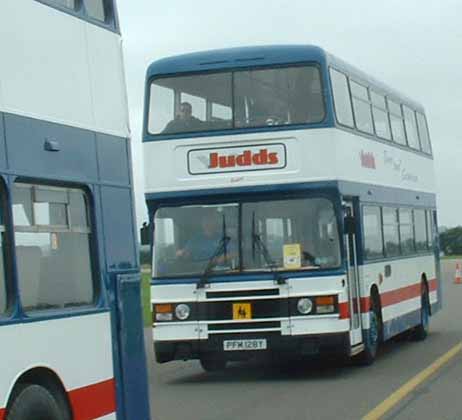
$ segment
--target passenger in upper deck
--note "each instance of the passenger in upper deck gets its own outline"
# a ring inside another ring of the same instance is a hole
[[[164,134],[174,133],[185,132],[197,131],[202,129],[203,122],[197,118],[192,115],[192,105],[188,102],[181,103],[179,112],[175,118],[175,119],[169,122],[162,132]]]

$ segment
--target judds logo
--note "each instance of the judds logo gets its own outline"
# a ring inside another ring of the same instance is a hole
[[[212,149],[193,150],[188,153],[189,172],[192,174],[199,174],[221,172],[237,172],[259,170],[284,168],[286,164],[286,153],[284,144],[272,144],[257,146],[220,148]]]
[[[250,150],[246,150],[240,154],[222,155],[216,152],[210,153],[209,158],[209,169],[236,167],[248,167],[254,165],[275,165],[279,163],[278,152],[270,152],[266,149],[260,149],[258,153],[254,153]]]

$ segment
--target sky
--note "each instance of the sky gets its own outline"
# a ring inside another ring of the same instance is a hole
[[[199,0],[118,0],[119,15],[124,43],[124,52],[131,123],[137,218],[139,225],[147,219],[143,193],[143,165],[141,139],[145,70],[152,61],[172,55],[211,49],[254,45],[283,44],[313,44],[323,48],[420,103],[425,107],[433,145],[438,197],[439,224],[446,226],[462,225],[462,98],[462,0],[425,1],[419,0],[389,0],[385,2],[369,0],[317,0],[241,0],[225,1]]]

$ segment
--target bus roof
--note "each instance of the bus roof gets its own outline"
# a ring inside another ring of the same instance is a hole
[[[181,73],[189,73],[266,66],[290,64],[306,62],[316,62],[322,65],[332,65],[337,69],[346,73],[352,78],[374,88],[380,92],[407,104],[417,110],[423,112],[423,107],[418,103],[370,76],[364,72],[328,53],[320,47],[311,45],[275,45],[271,46],[253,46],[211,50],[173,56],[154,61],[147,69],[147,81],[156,76],[171,75]]]

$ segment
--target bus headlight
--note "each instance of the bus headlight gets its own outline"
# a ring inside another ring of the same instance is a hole
[[[155,316],[153,320],[154,322],[159,321],[172,321],[173,319],[173,305],[169,304],[157,304],[153,305],[153,315],[156,315]]]
[[[311,299],[307,298],[302,298],[300,299],[299,299],[297,304],[297,308],[300,314],[305,315],[309,314],[312,310],[313,306]]]
[[[175,309],[175,313],[176,317],[180,320],[185,320],[189,318],[191,311],[189,306],[185,304],[178,304]]]

